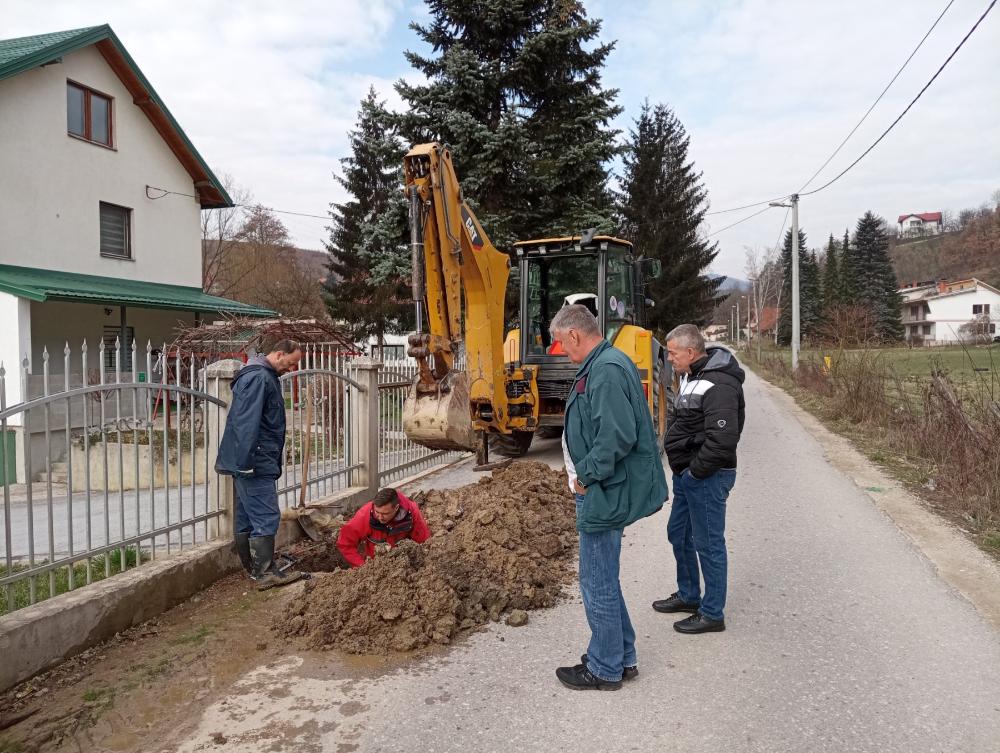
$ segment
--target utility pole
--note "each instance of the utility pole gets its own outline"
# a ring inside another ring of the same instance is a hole
[[[741,337],[741,329],[740,322],[741,324],[740,305],[740,297],[738,294],[736,301],[736,321],[737,331],[736,329],[737,338],[736,342],[738,348]]]
[[[799,194],[791,194],[789,204],[771,202],[769,206],[790,207],[792,211],[792,252],[791,256],[792,272],[792,325],[791,344],[792,366],[793,371],[797,370],[799,361],[800,341],[800,297],[799,274],[798,204]]]
[[[735,334],[736,330],[735,323],[735,306],[731,305],[730,322],[730,330],[729,335],[730,343],[735,345]]]

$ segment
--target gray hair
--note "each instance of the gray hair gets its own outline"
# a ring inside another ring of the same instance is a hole
[[[699,328],[695,324],[686,323],[677,326],[670,331],[665,338],[665,342],[674,341],[678,343],[681,347],[690,348],[699,353],[704,353],[706,349],[704,338]]]
[[[549,329],[553,335],[556,331],[567,332],[573,329],[582,335],[600,335],[600,327],[596,318],[586,306],[579,304],[574,304],[562,307],[551,321]]]

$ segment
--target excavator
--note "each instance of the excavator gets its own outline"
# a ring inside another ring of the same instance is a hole
[[[570,237],[555,237],[514,243],[513,255],[497,251],[463,196],[448,147],[435,142],[414,146],[404,157],[405,192],[408,199],[416,331],[408,337],[408,354],[416,360],[419,370],[403,404],[403,427],[409,439],[432,449],[476,451],[479,468],[488,468],[490,448],[510,458],[526,454],[535,435],[559,436],[563,423],[565,406],[576,370],[548,331],[550,322],[561,306],[576,303],[587,306],[596,316],[606,340],[630,356],[637,366],[658,435],[665,433],[672,396],[671,371],[664,348],[643,325],[648,308],[655,304],[645,297],[645,284],[660,272],[659,260],[636,258],[630,242],[589,231]],[[520,277],[519,327],[505,333],[505,309],[512,255],[516,261]]]

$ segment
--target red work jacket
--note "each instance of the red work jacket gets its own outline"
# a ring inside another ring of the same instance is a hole
[[[404,539],[411,539],[417,543],[425,542],[430,536],[430,532],[418,506],[403,494],[398,493],[400,506],[395,518],[386,525],[380,524],[373,516],[373,502],[368,502],[358,510],[351,520],[340,529],[337,545],[347,562],[353,567],[362,566],[366,560],[375,557],[376,544],[387,543],[391,548]],[[364,543],[364,557],[359,551],[360,543]]]

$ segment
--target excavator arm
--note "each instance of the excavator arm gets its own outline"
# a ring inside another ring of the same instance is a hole
[[[408,352],[418,363],[419,372],[404,404],[403,423],[408,437],[430,448],[476,450],[482,442],[482,432],[510,433],[510,410],[507,384],[512,374],[505,373],[503,352],[504,332],[504,301],[509,274],[509,256],[496,250],[468,205],[464,202],[449,150],[436,142],[415,146],[404,158],[405,191],[409,200],[414,298],[416,310],[416,332],[410,336]],[[515,396],[518,402],[525,402],[522,396]]]

